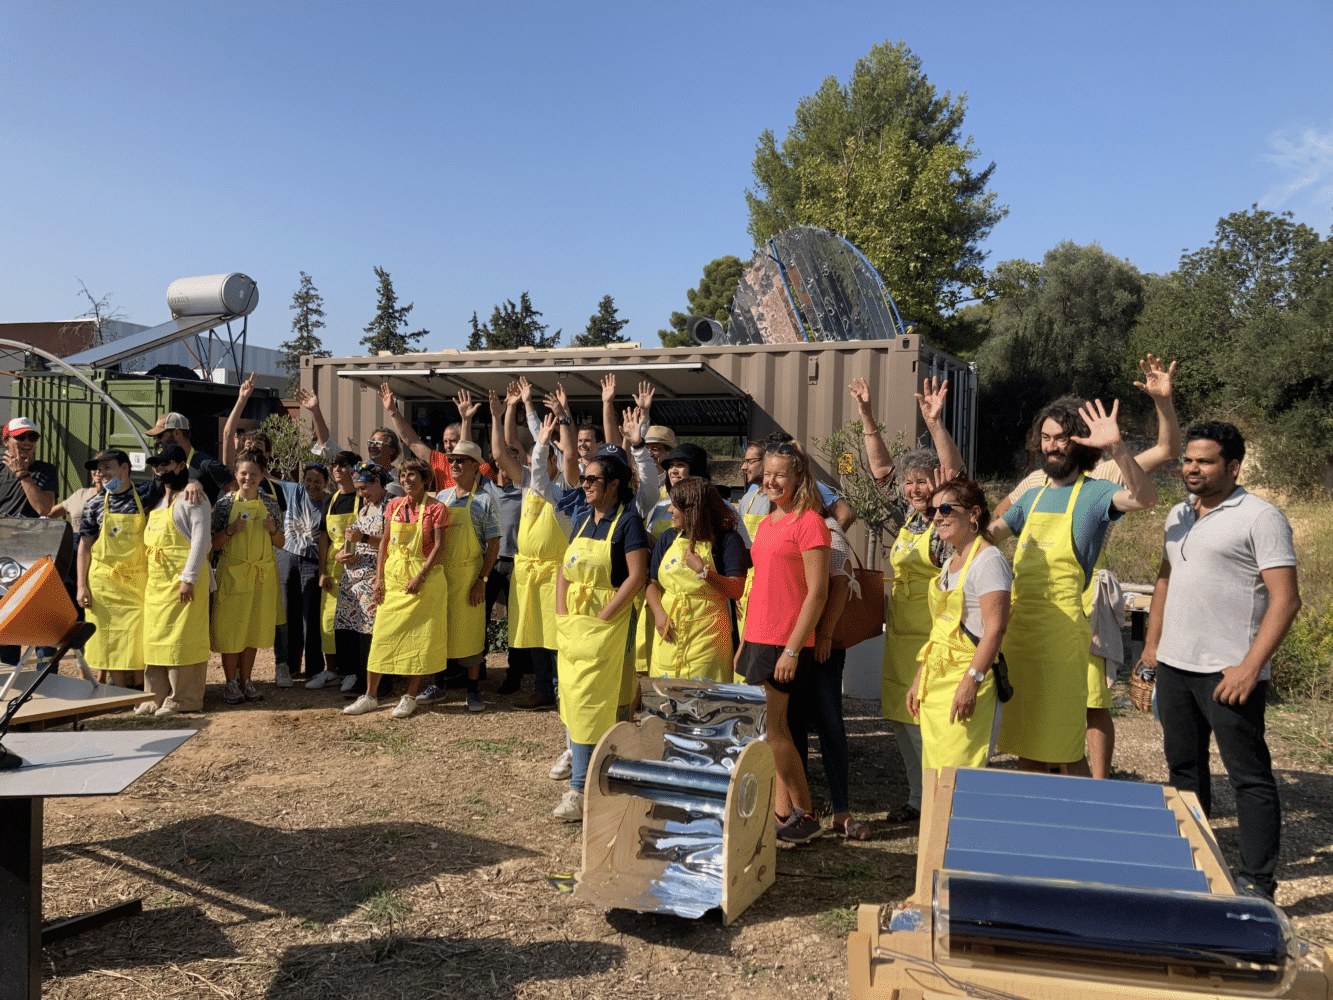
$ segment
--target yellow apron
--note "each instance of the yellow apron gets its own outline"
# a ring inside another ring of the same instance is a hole
[[[637,613],[637,621],[634,654],[634,671],[645,675],[651,671],[653,651],[656,638],[656,631],[652,611],[646,604],[645,595],[641,592],[635,596],[634,607]],[[653,548],[666,531],[672,527],[672,519],[668,507],[663,509],[662,515],[646,526]]]
[[[950,714],[957,689],[973,659],[977,647],[961,632],[965,603],[963,588],[969,567],[980,546],[979,538],[967,556],[954,588],[949,591],[941,590],[938,580],[930,586],[927,596],[929,610],[933,618],[931,632],[918,657],[922,665],[918,693],[922,742],[922,768],[961,767],[984,767],[987,762],[996,702],[993,670],[988,670],[978,689],[974,713],[967,721],[950,723]]]
[[[216,570],[218,589],[214,596],[212,619],[212,650],[219,653],[234,654],[249,648],[271,648],[274,644],[278,605],[276,597],[279,591],[276,559],[271,537],[261,524],[269,515],[261,499],[244,500],[237,494],[232,505],[227,526],[242,520],[246,526],[229,540],[221,551]]]
[[[1112,689],[1106,685],[1106,662],[1104,657],[1092,654],[1089,650],[1087,670],[1087,692],[1086,707],[1109,709],[1113,707],[1113,698]],[[1104,541],[1093,568],[1093,573],[1084,592],[1082,601],[1084,614],[1090,618],[1094,598],[1096,591],[1096,572],[1107,567],[1108,563]]]
[[[85,612],[86,620],[95,624],[97,630],[85,646],[85,657],[93,669],[136,671],[143,669],[143,610],[148,571],[147,551],[144,546],[144,533],[147,520],[137,491],[132,484],[129,491],[134,497],[137,514],[115,514],[108,510],[112,493],[103,493],[104,514],[101,532],[92,547],[87,579],[92,601]]]
[[[1064,513],[1038,513],[1036,509],[1045,486],[1038,494],[1019,537],[1014,563],[1014,587],[1009,624],[1003,646],[1015,695],[1003,708],[998,750],[1045,763],[1070,763],[1083,759],[1086,728],[1087,670],[1092,628],[1083,610],[1084,572],[1072,543],[1073,514],[1085,477],[1080,473]]]
[[[595,617],[613,598],[617,589],[611,580],[612,544],[616,526],[625,509],[619,507],[605,539],[599,540],[580,535],[570,540],[562,560],[562,571],[568,584],[566,594],[567,615],[557,617],[560,714],[573,742],[594,745],[615,723],[624,676],[625,650],[633,602],[626,602],[614,618],[606,622]]]
[[[142,619],[144,663],[155,666],[176,667],[207,663],[209,656],[209,603],[207,566],[195,588],[194,600],[183,605],[179,598],[179,575],[186,567],[190,550],[190,540],[181,534],[172,520],[172,511],[170,507],[149,512],[144,533],[144,543],[147,567]]]
[[[436,673],[442,665],[437,662],[438,652],[446,646],[448,626],[446,613],[448,586],[444,569],[437,561],[415,595],[404,593],[405,584],[421,571],[426,561],[421,544],[421,523],[397,519],[410,517],[407,502],[395,509],[394,520],[385,526],[390,535],[384,573],[385,595],[376,612],[368,661],[369,669],[376,673],[396,675],[422,675]]]
[[[476,534],[470,513],[472,502],[481,485],[478,480],[464,507],[450,507],[450,527],[445,533],[443,560],[448,589],[447,616],[449,620],[447,656],[452,659],[474,657],[483,652],[486,636],[485,602],[472,606],[468,599],[471,588],[479,578],[484,552]]]
[[[658,581],[664,592],[662,606],[675,627],[675,643],[666,643],[658,636],[654,645],[652,671],[657,676],[711,679],[722,683],[730,679],[734,652],[727,598],[717,588],[698,577],[685,561],[690,544],[683,536],[678,536],[664,554],[658,573]],[[712,563],[712,543],[695,542],[695,551],[706,565]]]
[[[928,599],[941,570],[932,563],[930,553],[935,534],[933,523],[925,532],[913,533],[905,525],[899,532],[889,557],[893,575],[891,592],[887,601],[885,643],[883,652],[881,686],[881,710],[883,718],[909,724],[918,724],[906,709],[906,695],[916,675],[919,653],[932,632],[932,614]]]
[[[350,513],[337,515],[330,513],[326,515],[328,541],[324,574],[333,580],[333,591],[323,591],[321,595],[321,634],[322,650],[325,655],[335,655],[334,623],[337,603],[338,586],[346,566],[336,561],[335,556],[342,549],[347,532],[359,515],[361,500],[359,495],[355,495],[354,506]]]
[[[287,625],[285,590],[285,580],[280,577],[277,586],[274,591],[274,597],[276,604],[276,612],[275,627]],[[261,480],[258,492],[265,493],[278,502],[281,509],[285,503],[285,499],[280,499],[280,489],[268,478]],[[275,549],[275,567],[277,564],[277,558]],[[285,512],[283,525],[285,530]],[[286,651],[282,650],[282,655],[285,656]],[[275,649],[275,654],[279,652]]]
[[[523,501],[513,572],[512,594],[509,609],[509,643],[516,648],[556,648],[555,586],[556,578],[568,541],[555,515],[555,508],[539,494],[530,490]]]

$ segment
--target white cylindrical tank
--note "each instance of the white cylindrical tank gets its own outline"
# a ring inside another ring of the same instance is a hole
[[[168,306],[173,316],[227,315],[232,316],[246,315],[253,311],[258,302],[257,284],[248,276],[238,273],[205,276],[177,279],[170,284],[167,292]]]

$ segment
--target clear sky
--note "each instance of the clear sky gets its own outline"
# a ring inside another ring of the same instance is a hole
[[[1218,218],[1257,202],[1329,232],[1333,217],[1333,2],[1308,2],[924,3],[540,3],[536,2],[342,3],[0,3],[0,183],[5,193],[0,259],[0,321],[63,320],[82,311],[77,276],[140,324],[167,320],[166,287],[176,277],[239,270],[257,279],[261,292],[250,341],[275,346],[290,334],[290,297],[305,269],[326,299],[325,343],[336,355],[353,354],[376,305],[373,265],[386,267],[430,350],[464,346],[470,317],[526,290],[564,342],[582,329],[603,295],[613,295],[632,338],[650,345],[713,257],[751,254],[744,197],[756,140],[766,127],[783,137],[799,100],[832,74],[842,80],[876,42],[905,39],[938,89],[968,93],[967,127],[983,160],[998,163],[991,185],[1010,212],[988,240],[989,264],[1017,257],[1037,260],[1058,241],[1095,242],[1146,271],[1170,271],[1182,251],[1206,244]]]

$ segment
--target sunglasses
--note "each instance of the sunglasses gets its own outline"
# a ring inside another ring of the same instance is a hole
[[[765,446],[766,453],[783,455],[792,453],[795,449],[795,442],[768,442]]]
[[[39,441],[39,434],[32,432],[27,432],[12,436],[18,441],[28,443],[33,443]]]
[[[451,466],[457,465],[461,465],[466,461],[470,460],[475,461],[474,459],[468,459],[465,455],[460,457],[449,457],[448,462]]]
[[[949,517],[957,511],[960,511],[958,507],[948,502],[942,502],[937,506],[927,507],[926,512],[927,517],[933,518],[937,513],[945,517]]]
[[[607,478],[603,476],[585,475],[579,480],[582,486],[587,487],[598,482],[606,482]]]

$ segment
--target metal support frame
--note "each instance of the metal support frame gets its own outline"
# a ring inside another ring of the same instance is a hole
[[[212,374],[214,359],[212,351],[215,340],[221,347],[220,360],[230,357],[232,370],[238,385],[245,380],[245,366],[248,337],[248,314],[242,318],[242,328],[239,338],[239,358],[237,352],[238,340],[231,328],[231,321],[226,319],[227,341],[223,343],[222,338],[217,335],[216,327],[209,327],[207,342],[203,339],[202,330],[194,335],[202,371],[201,375],[204,381],[212,381]]]

